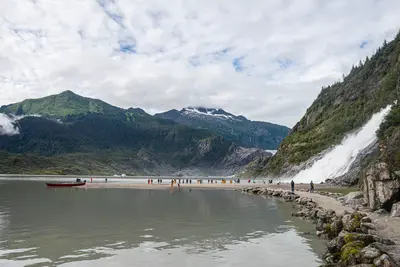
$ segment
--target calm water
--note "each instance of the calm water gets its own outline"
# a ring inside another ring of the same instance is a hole
[[[172,192],[165,190],[99,189],[47,189],[42,182],[3,181],[0,184],[0,266],[167,266],[247,266],[318,266],[320,262],[318,257],[324,244],[313,236],[302,236],[301,232],[314,231],[314,226],[308,222],[291,218],[292,205],[276,200],[241,194],[233,191],[199,190]]]

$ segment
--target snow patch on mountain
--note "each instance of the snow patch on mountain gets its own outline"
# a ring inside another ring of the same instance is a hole
[[[217,118],[231,120],[235,120],[240,121],[240,119],[229,113],[228,113],[221,109],[208,108],[196,107],[188,107],[183,109],[182,109],[181,113],[190,116],[209,116]]]

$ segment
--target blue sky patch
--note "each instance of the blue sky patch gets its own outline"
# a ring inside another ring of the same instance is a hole
[[[243,70],[243,62],[242,62],[244,58],[242,55],[242,57],[238,57],[233,59],[232,64],[233,68],[234,66],[235,71],[240,72]]]
[[[136,44],[134,40],[130,40],[126,39],[128,40],[119,40],[119,51],[123,52],[124,53],[132,54],[136,54]]]
[[[286,69],[293,65],[294,64],[293,60],[286,58],[284,59],[279,59],[278,62],[280,66],[280,68]]]
[[[368,45],[368,41],[367,40],[363,40],[360,44],[359,47],[362,49],[366,46]]]

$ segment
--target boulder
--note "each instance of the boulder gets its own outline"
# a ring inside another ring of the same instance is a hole
[[[378,258],[373,261],[374,265],[377,267],[398,267],[398,266],[387,254],[383,254]]]
[[[375,231],[377,230],[377,226],[376,228],[375,224],[371,223],[364,223],[362,221],[360,226],[364,234],[365,232],[366,234],[372,232],[370,231]]]
[[[387,245],[377,242],[375,242],[371,244],[370,245],[376,248],[382,252],[383,253],[389,255],[390,258],[399,263],[400,261],[400,247],[396,245]]]
[[[375,259],[381,256],[381,254],[382,254],[380,250],[370,245],[361,250],[360,255],[361,253],[361,262],[370,264],[373,263],[374,259]]]
[[[341,258],[339,263],[342,265],[347,266],[355,265],[361,263],[361,251],[365,246],[365,244],[361,241],[355,241],[345,244],[341,249]]]
[[[342,219],[343,223],[343,229],[350,232],[355,232],[358,227],[359,229],[361,225],[361,221],[362,217],[364,217],[361,213],[355,212],[353,213],[344,215]]]
[[[305,197],[301,197],[296,199],[296,203],[297,203],[301,205],[305,205],[309,202],[314,202],[309,198]]]
[[[400,203],[398,202],[397,202],[392,205],[391,214],[390,216],[393,217],[400,217]]]
[[[363,217],[362,219],[361,217],[361,223],[371,223],[372,222],[371,218],[367,217]]]
[[[389,214],[389,212],[387,210],[383,209],[379,209],[375,211],[374,210],[374,214],[381,216],[384,216]]]
[[[364,196],[363,192],[359,191],[355,191],[357,192],[351,192],[344,196],[344,203],[347,204],[354,200],[361,199],[365,198],[364,197]]]
[[[392,205],[395,200],[399,198],[399,193],[400,184],[399,180],[391,175],[389,168],[387,164],[383,162],[376,162],[370,165],[366,172],[365,176],[363,180],[363,189],[365,200],[368,204],[369,208],[374,210],[378,209],[383,208],[388,211],[391,210]]]
[[[279,191],[274,191],[272,195],[273,196],[277,197],[281,195],[281,192]]]
[[[346,233],[348,234],[344,234],[343,238],[345,243],[347,244],[356,241],[360,241],[364,243],[362,244],[368,245],[376,241],[374,236],[369,234],[351,233]]]
[[[329,239],[332,239],[338,236],[341,231],[342,231],[343,227],[343,223],[341,219],[337,217],[335,217],[332,222],[325,225],[325,231]]]

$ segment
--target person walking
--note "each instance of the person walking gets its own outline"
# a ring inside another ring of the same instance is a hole
[[[291,180],[291,191],[293,194],[294,190],[294,182],[295,181]]]
[[[312,180],[310,183],[310,193],[314,193],[314,185]]]

